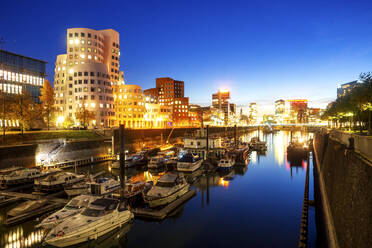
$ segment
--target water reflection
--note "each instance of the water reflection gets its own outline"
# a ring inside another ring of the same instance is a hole
[[[256,131],[239,137],[242,142],[249,142],[252,137],[259,137],[267,142],[268,149],[266,153],[252,152],[247,165],[243,166],[235,166],[232,170],[225,173],[200,170],[189,173],[184,173],[186,180],[191,184],[191,188],[197,190],[197,195],[179,207],[165,220],[161,222],[135,220],[133,225],[126,226],[107,235],[103,238],[89,244],[85,244],[81,247],[172,247],[177,245],[177,235],[173,237],[168,234],[184,234],[188,230],[192,235],[186,246],[203,246],[210,247],[221,246],[237,247],[250,238],[252,247],[294,247],[297,243],[297,239],[289,240],[289,236],[297,237],[300,220],[303,194],[304,172],[309,164],[309,160],[289,160],[287,154],[287,147],[292,137],[307,139],[311,138],[310,134],[298,132],[277,132],[266,134]],[[33,228],[36,222],[30,222],[10,229],[1,228],[1,247],[40,247],[43,230]],[[132,182],[137,181],[156,182],[165,172],[142,170],[131,168],[126,170],[128,180]],[[111,168],[110,163],[103,163],[77,168],[78,172],[89,172],[93,174],[103,170],[117,178],[119,174],[119,170]],[[276,243],[272,244],[265,233],[270,233]],[[228,214],[230,218],[222,218],[223,223],[215,216],[223,216]],[[227,235],[234,236],[234,239],[223,239]],[[221,224],[229,228],[221,230]],[[229,206],[229,213],[226,213],[226,206]],[[291,180],[290,177],[296,176],[295,180]],[[285,197],[285,201],[280,197]]]
[[[35,244],[40,243],[43,237],[44,233],[45,232],[41,229],[36,229],[30,233],[29,234],[25,234],[22,226],[18,226],[18,227],[13,228],[2,234],[1,243],[0,241],[1,247],[8,248],[17,248],[30,247],[34,245]]]

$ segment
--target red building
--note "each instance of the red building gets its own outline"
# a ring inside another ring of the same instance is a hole
[[[158,98],[160,105],[167,106],[172,106],[172,120],[173,126],[178,127],[185,127],[189,126],[190,121],[189,112],[189,98],[184,96],[184,82],[172,79],[173,78],[166,77],[162,78],[156,78],[156,88],[147,89],[144,92],[145,95],[150,95]]]

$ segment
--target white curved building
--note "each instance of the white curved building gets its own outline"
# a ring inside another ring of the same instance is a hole
[[[56,98],[56,105],[60,115],[66,118],[72,118],[75,122],[75,124],[79,124],[75,117],[75,113],[84,105],[89,110],[95,113],[96,119],[89,123],[89,127],[109,127],[115,125],[115,112],[113,94],[113,86],[119,79],[120,46],[119,43],[119,33],[112,29],[102,30],[96,30],[85,28],[72,28],[67,30],[66,38],[67,42],[67,54],[62,54],[57,56],[55,71],[55,79],[54,83]]]

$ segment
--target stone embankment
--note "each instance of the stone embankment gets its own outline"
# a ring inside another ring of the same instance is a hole
[[[372,224],[372,166],[371,162],[372,146],[372,139],[369,137],[365,137],[347,134],[337,131],[333,131],[329,133],[323,132],[316,133],[314,139],[314,149],[316,166],[314,171],[315,199],[317,209],[321,209],[317,216],[321,218],[320,223],[324,223],[319,228],[324,229],[325,237],[330,247],[356,247],[361,248],[366,247],[372,247],[372,234],[371,230]]]

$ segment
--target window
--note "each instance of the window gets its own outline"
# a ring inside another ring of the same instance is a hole
[[[82,72],[78,72],[78,76],[82,76]]]
[[[75,33],[75,37],[78,37],[78,33]]]
[[[90,72],[90,76],[95,76],[94,72]]]
[[[73,36],[73,34],[71,33],[69,33],[69,37],[72,38]]]
[[[84,76],[88,76],[88,72],[86,70],[84,73]]]
[[[88,33],[88,38],[91,38],[91,33]]]
[[[91,87],[91,92],[95,92],[95,87]]]
[[[81,33],[81,37],[85,37],[85,33]]]
[[[96,80],[90,80],[90,83],[92,84],[96,83],[94,81]]]
[[[84,84],[88,84],[88,80],[86,79],[84,79]]]

